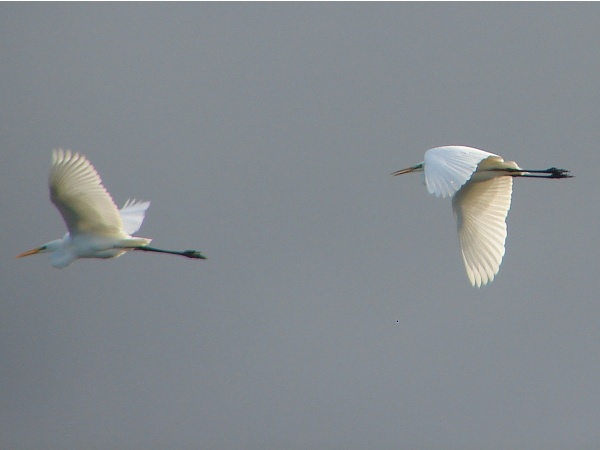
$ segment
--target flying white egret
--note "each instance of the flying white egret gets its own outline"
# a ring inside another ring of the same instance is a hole
[[[62,239],[53,240],[39,247],[19,254],[18,258],[39,253],[50,253],[50,262],[54,267],[63,268],[80,258],[114,258],[132,250],[174,254],[196,259],[207,259],[199,252],[194,250],[178,251],[165,250],[149,247],[151,239],[132,236],[141,226],[150,202],[132,201],[128,200],[120,211],[104,186],[96,170],[85,157],[67,150],[58,149],[53,151],[49,182],[50,198],[61,214],[69,231]]]
[[[472,285],[479,287],[492,281],[497,273],[505,253],[506,229],[506,219],[511,203],[513,177],[544,178],[558,179],[571,177],[568,170],[553,168],[542,170],[521,169],[514,161],[505,161],[498,155],[477,149],[463,146],[445,146],[431,149],[425,152],[425,162],[395,172],[391,175],[399,175],[411,172],[424,172],[424,180],[429,193],[444,197],[452,197],[452,206],[457,223],[459,238],[463,259],[468,277]]]

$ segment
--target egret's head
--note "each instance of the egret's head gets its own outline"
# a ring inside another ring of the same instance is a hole
[[[48,252],[47,246],[43,244],[43,246],[26,251],[17,255],[17,258],[20,258],[40,253]]]
[[[40,253],[50,253],[55,251],[61,247],[62,242],[61,238],[47,243],[39,247],[29,250],[17,255],[17,258],[20,258]]]
[[[423,172],[425,163],[423,161],[422,163],[403,169],[396,171],[391,174],[395,176],[404,174],[412,172]]]

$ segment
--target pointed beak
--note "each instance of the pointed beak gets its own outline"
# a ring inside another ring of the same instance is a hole
[[[404,174],[412,172],[423,168],[423,164],[421,162],[420,164],[403,169],[397,171],[392,173],[391,175],[395,176]]]
[[[22,253],[16,256],[17,258],[21,258],[27,256],[33,255],[39,253],[41,250],[41,248],[35,248]]]

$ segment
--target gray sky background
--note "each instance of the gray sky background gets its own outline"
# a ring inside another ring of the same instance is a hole
[[[596,448],[600,439],[600,314],[598,262],[600,11],[599,4],[5,4],[0,4],[0,194],[2,201],[0,275],[0,447],[8,449],[239,448],[315,448],[506,449]],[[494,283],[480,290],[470,287],[462,264],[450,202],[429,195],[418,176],[391,177],[390,172],[420,162],[427,148],[455,143],[495,152],[528,168],[569,168],[577,178],[562,181],[516,180],[504,263]],[[208,256],[208,261],[132,253],[111,261],[78,261],[64,270],[53,269],[45,255],[16,261],[15,254],[65,234],[61,217],[48,200],[47,179],[52,148],[61,146],[87,154],[119,206],[129,197],[153,201],[139,236],[152,237],[156,246],[175,249],[198,248]]]

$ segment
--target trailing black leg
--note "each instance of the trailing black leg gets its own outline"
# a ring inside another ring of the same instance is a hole
[[[176,251],[170,250],[166,250],[146,246],[142,247],[137,247],[133,250],[141,251],[170,254],[182,256],[189,258],[196,259],[206,259],[206,257],[202,255],[199,251],[195,250]]]
[[[513,176],[518,177],[541,178],[553,178],[551,179],[570,178],[574,176],[569,175],[569,170],[552,167],[552,168],[540,170],[536,169],[497,169],[514,173]]]

